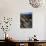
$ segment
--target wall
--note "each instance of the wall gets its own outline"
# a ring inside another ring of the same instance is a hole
[[[46,30],[45,28],[45,21],[46,21],[45,19],[45,15],[46,15],[45,11],[46,12],[46,9],[43,3],[43,7],[37,8],[35,9],[35,8],[31,7],[28,0],[0,0],[0,19],[1,17],[6,16],[6,17],[12,17],[13,19],[12,25],[10,29],[10,31],[7,32],[10,34],[11,37],[14,37],[14,40],[16,38],[17,40],[26,40],[29,39],[29,37],[32,37],[35,34],[37,35],[37,39],[39,39],[39,40],[44,40],[45,39],[45,35],[46,33],[45,33],[45,30]],[[27,29],[22,29],[20,28],[20,14],[21,12],[32,12],[33,15],[32,16],[33,16],[33,27],[31,29],[28,29],[28,28]],[[2,38],[5,39],[2,36],[0,36],[0,39],[2,39]],[[0,35],[2,35],[1,33],[5,34],[1,31]],[[45,34],[44,33],[45,33]],[[12,35],[12,36],[11,36]]]

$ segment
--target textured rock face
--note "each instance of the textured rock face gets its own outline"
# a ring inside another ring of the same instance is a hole
[[[29,1],[32,6],[32,7],[37,8],[41,5],[41,0],[29,0]]]
[[[20,19],[20,27],[23,28],[32,28],[32,15],[29,16],[28,13],[26,16],[25,14],[21,16]]]

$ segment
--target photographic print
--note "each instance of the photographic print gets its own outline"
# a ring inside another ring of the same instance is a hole
[[[20,28],[32,28],[32,13],[30,12],[28,13],[21,13],[20,16]]]

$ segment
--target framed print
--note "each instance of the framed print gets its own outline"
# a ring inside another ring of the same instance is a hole
[[[32,13],[30,12],[26,13],[21,13],[20,16],[20,28],[32,28]]]

